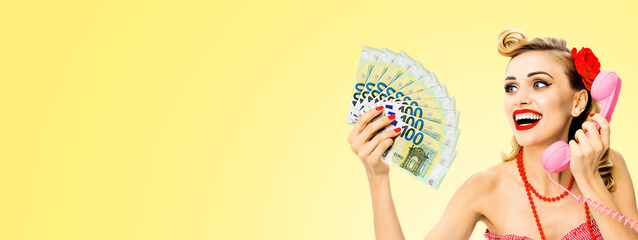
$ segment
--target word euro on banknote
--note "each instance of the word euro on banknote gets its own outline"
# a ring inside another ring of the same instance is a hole
[[[384,131],[390,131],[397,127],[403,128],[400,135],[395,138],[393,144],[384,154],[381,159],[386,162],[395,166],[419,180],[436,189],[440,186],[441,182],[446,174],[457,153],[457,151],[436,140],[401,121],[395,121],[393,126],[388,126]]]

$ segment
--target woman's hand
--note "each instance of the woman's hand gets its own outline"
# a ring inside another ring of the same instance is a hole
[[[610,130],[609,123],[602,115],[595,113],[591,117],[600,127],[600,134],[598,131],[594,122],[588,121],[584,122],[582,126],[589,135],[588,137],[582,129],[577,130],[575,134],[576,141],[572,140],[569,143],[571,151],[571,157],[570,168],[575,178],[586,179],[590,179],[593,177],[600,177],[598,170],[599,161],[610,146]]]
[[[384,106],[380,106],[367,112],[359,118],[348,138],[352,150],[359,158],[365,167],[368,174],[376,175],[389,173],[389,165],[380,159],[385,150],[393,144],[393,138],[400,134],[400,128],[394,129],[394,131],[386,131],[375,136],[373,135],[381,129],[394,122],[394,115],[390,115],[386,117],[381,117],[370,123],[371,120],[382,112]]]

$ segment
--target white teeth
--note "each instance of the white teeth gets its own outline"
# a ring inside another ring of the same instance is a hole
[[[517,121],[523,119],[527,119],[538,120],[542,118],[542,116],[538,114],[530,113],[521,113],[523,114],[519,114],[515,115],[515,120]]]

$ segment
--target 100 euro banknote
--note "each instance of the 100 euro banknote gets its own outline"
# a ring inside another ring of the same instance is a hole
[[[392,145],[383,154],[382,159],[430,186],[436,189],[441,183],[457,153],[455,147],[458,141],[460,132],[458,128],[459,114],[456,110],[456,99],[448,95],[446,84],[440,84],[436,75],[403,51],[398,54],[386,48],[378,49],[364,46],[359,61],[354,89],[351,97],[347,119],[348,124],[355,124],[363,114],[380,106],[384,108],[383,112],[369,122],[373,122],[384,116],[395,115],[394,122],[388,126],[379,130],[375,134],[387,131],[392,131],[399,127],[399,136],[395,137]]]

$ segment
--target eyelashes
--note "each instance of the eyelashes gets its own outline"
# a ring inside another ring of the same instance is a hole
[[[552,85],[546,82],[547,81],[539,80],[539,81],[535,81],[534,83],[534,87],[538,86],[538,84],[542,84],[545,85],[541,87],[546,87]],[[539,86],[538,88],[540,88]]]
[[[549,83],[543,80],[537,80],[531,85],[535,88],[542,88],[551,86],[552,84]],[[515,84],[511,83],[510,84],[506,84],[504,87],[505,92],[508,93],[512,92],[517,90],[518,88]]]

